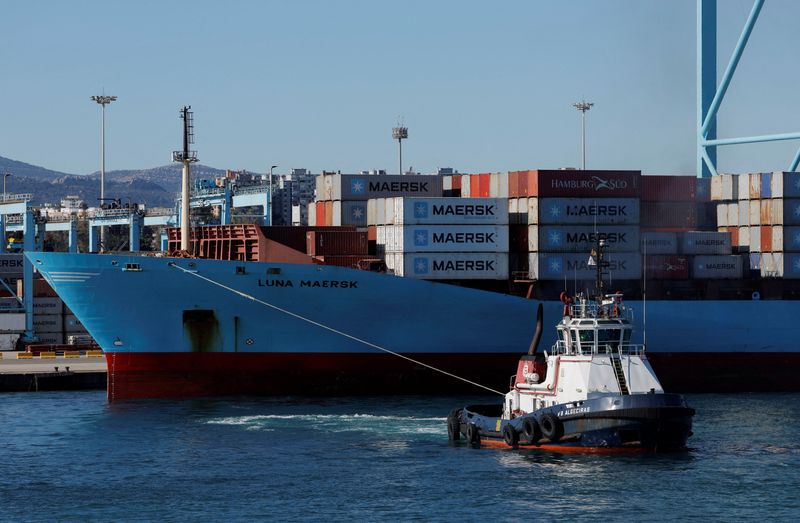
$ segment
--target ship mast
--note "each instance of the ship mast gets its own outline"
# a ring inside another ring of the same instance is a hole
[[[604,293],[603,288],[604,284],[603,283],[604,269],[609,267],[610,263],[605,260],[605,256],[603,250],[605,246],[605,240],[601,238],[599,233],[596,233],[596,245],[592,250],[589,265],[594,264],[596,269],[596,283],[597,301],[601,303]]]
[[[196,151],[189,151],[189,145],[194,143],[193,118],[193,114],[190,110],[192,106],[184,106],[180,112],[180,117],[183,121],[183,147],[182,151],[173,151],[173,161],[182,163],[181,206],[180,221],[181,219],[181,251],[189,251],[190,247],[190,193],[189,189],[190,185],[190,164],[197,161]]]

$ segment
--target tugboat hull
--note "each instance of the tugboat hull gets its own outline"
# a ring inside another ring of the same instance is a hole
[[[457,420],[459,435],[463,435],[468,443],[515,448],[534,448],[564,452],[660,452],[686,449],[686,440],[691,436],[692,420],[695,411],[687,406],[682,396],[675,394],[641,394],[637,395],[605,397],[549,407],[507,421],[501,418],[496,406],[469,406],[451,414],[451,440]]]

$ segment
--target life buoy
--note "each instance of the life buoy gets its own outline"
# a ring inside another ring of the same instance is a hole
[[[559,440],[563,435],[563,425],[556,415],[548,412],[543,415],[540,420],[541,431],[543,436],[553,442]]]
[[[447,421],[448,439],[454,442],[459,441],[461,436],[460,427],[460,418],[461,410],[456,408],[452,410],[448,416]]]
[[[564,304],[563,311],[563,316],[569,316],[570,314],[569,308],[573,301],[569,294],[565,291],[562,291],[560,295],[560,301]]]
[[[474,423],[467,424],[466,433],[466,437],[467,441],[471,444],[479,444],[480,440],[479,431],[477,427]]]
[[[517,445],[519,441],[519,435],[517,431],[510,424],[506,424],[503,430],[503,439],[507,445],[513,447]]]
[[[542,438],[542,433],[538,422],[533,417],[529,417],[524,419],[523,424],[523,434],[528,444],[536,444]]]

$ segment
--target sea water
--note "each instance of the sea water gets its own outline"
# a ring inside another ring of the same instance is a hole
[[[590,455],[471,447],[447,442],[445,418],[452,407],[497,401],[494,397],[282,398],[252,398],[136,401],[108,403],[103,392],[0,394],[0,521],[249,521],[256,520],[455,521],[503,521],[594,520],[637,521],[678,520],[749,521],[764,520],[797,521],[800,517],[800,394],[689,395],[687,400],[697,411],[689,451],[658,455]]]

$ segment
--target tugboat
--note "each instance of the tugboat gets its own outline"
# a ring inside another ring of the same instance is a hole
[[[692,434],[692,419],[695,412],[681,395],[665,392],[648,361],[643,344],[632,344],[632,311],[624,305],[622,293],[605,294],[603,290],[603,274],[608,265],[603,256],[604,241],[599,240],[591,254],[590,264],[597,264],[596,296],[562,294],[563,318],[557,325],[558,339],[549,352],[536,353],[542,331],[542,305],[538,310],[536,331],[527,355],[522,355],[503,405],[477,405],[454,409],[447,418],[448,436],[451,441],[459,441],[463,435],[469,444],[521,448],[535,448],[564,452],[659,452],[685,449],[687,440]]]

